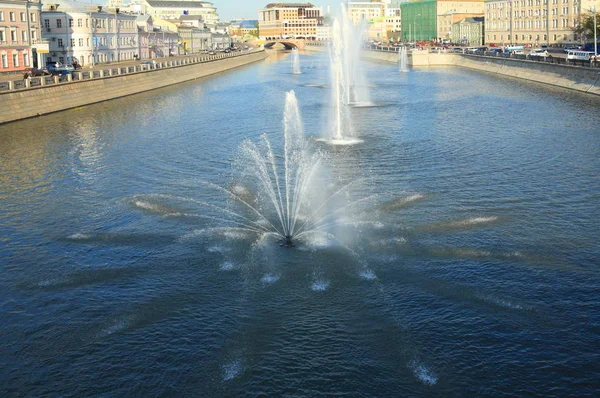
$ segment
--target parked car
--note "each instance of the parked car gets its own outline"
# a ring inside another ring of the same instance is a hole
[[[51,74],[48,70],[31,67],[32,68],[25,68],[23,72],[24,73],[23,78],[34,77],[49,75]]]
[[[550,55],[546,49],[534,49],[530,51],[529,56],[532,57],[547,57]]]
[[[54,76],[66,75],[70,74],[74,71],[74,67],[70,65],[63,65],[58,62],[49,62],[46,67],[49,73]]]
[[[564,48],[564,52],[567,53],[570,51],[576,51],[582,49],[582,47],[581,45],[578,45],[574,46],[568,46]]]

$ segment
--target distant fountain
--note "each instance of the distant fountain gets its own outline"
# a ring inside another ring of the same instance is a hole
[[[292,51],[292,74],[301,74],[300,63],[299,53],[297,49],[295,47]]]
[[[366,81],[359,68],[360,50],[361,37],[348,18],[345,5],[341,4],[342,14],[340,19],[334,18],[332,32],[332,44],[330,48],[331,111],[329,117],[330,127],[325,141],[335,144],[353,144],[361,141],[357,139],[351,125],[349,107],[372,106]]]
[[[407,47],[403,46],[399,48],[399,54],[398,58],[399,60],[399,71],[402,72],[408,72],[408,58]]]

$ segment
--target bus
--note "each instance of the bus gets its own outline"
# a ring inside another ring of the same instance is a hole
[[[576,50],[572,50],[567,53],[567,61],[590,61],[591,57],[593,57],[595,52],[587,51]]]

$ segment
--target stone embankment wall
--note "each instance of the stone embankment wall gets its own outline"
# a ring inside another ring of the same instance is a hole
[[[66,83],[52,86],[32,88],[7,92],[0,94],[0,124],[45,114],[69,109],[148,91],[215,74],[265,59],[268,55],[263,51],[233,57],[220,59],[213,61],[134,73]]]
[[[600,69],[568,65],[547,63],[535,61],[504,58],[487,57],[447,53],[430,53],[423,51],[411,51],[409,57],[409,63],[414,67],[445,66],[457,66],[489,73],[523,79],[593,94],[600,95]],[[398,63],[398,53],[371,51],[363,51],[363,57],[373,60],[394,63]]]

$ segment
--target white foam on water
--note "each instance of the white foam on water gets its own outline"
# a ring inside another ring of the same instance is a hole
[[[249,193],[249,191],[244,187],[240,185],[234,185],[231,190],[231,191],[237,195],[245,195]]]
[[[451,224],[454,225],[460,226],[467,225],[476,225],[485,224],[497,221],[499,217],[495,216],[490,216],[488,217],[472,217],[465,220],[458,221]]]
[[[420,200],[426,197],[425,196],[425,195],[417,193],[417,194],[410,195],[404,198],[403,201],[404,203],[408,203]]]
[[[92,238],[92,235],[90,234],[80,233],[76,233],[69,236],[68,237],[69,239],[76,240],[84,240]]]
[[[373,102],[366,101],[364,102],[354,102],[349,104],[350,107],[357,108],[363,108],[376,107],[380,106],[378,104]]]
[[[99,335],[102,337],[108,336],[121,331],[127,328],[132,324],[133,320],[133,316],[127,316],[120,318],[111,324],[100,331]]]
[[[261,282],[264,284],[272,284],[276,282],[280,279],[280,276],[278,275],[270,274],[266,274],[261,278]]]
[[[313,250],[322,249],[327,248],[332,246],[333,242],[329,237],[323,234],[311,234],[306,237],[304,241],[306,248]]]
[[[38,282],[37,285],[39,287],[50,287],[57,286],[65,282],[64,280],[57,278],[52,278],[54,279],[49,279]]]
[[[324,142],[330,145],[341,146],[348,146],[360,144],[364,142],[363,140],[359,139],[337,139],[331,140],[319,139],[316,141]]]
[[[225,231],[223,234],[226,238],[234,240],[242,240],[247,238],[247,234],[243,232],[235,231]]]
[[[423,364],[420,363],[413,359],[408,365],[417,379],[422,383],[428,386],[432,386],[436,384],[439,378],[433,373],[433,371],[428,368]]]
[[[330,284],[328,281],[321,280],[317,280],[312,284],[311,289],[314,291],[323,291],[327,290]]]
[[[360,270],[359,275],[360,277],[365,280],[373,280],[377,278],[377,276],[369,269],[365,269],[361,271]]]
[[[158,206],[148,202],[140,200],[136,200],[134,203],[135,206],[142,209],[146,210],[155,211],[159,211],[160,209]]]
[[[219,268],[219,269],[223,271],[230,271],[236,268],[236,264],[230,261],[226,261],[222,263],[221,264]]]
[[[223,377],[222,379],[224,382],[232,380],[237,377],[241,374],[243,370],[243,366],[241,360],[235,360],[229,363],[222,366],[223,373]]]
[[[221,253],[221,254],[230,252],[232,248],[220,246],[211,246],[209,247],[208,247],[207,251],[211,253]]]
[[[489,295],[477,295],[478,298],[482,300],[500,307],[509,309],[518,310],[525,310],[529,309],[528,307],[505,298]]]

